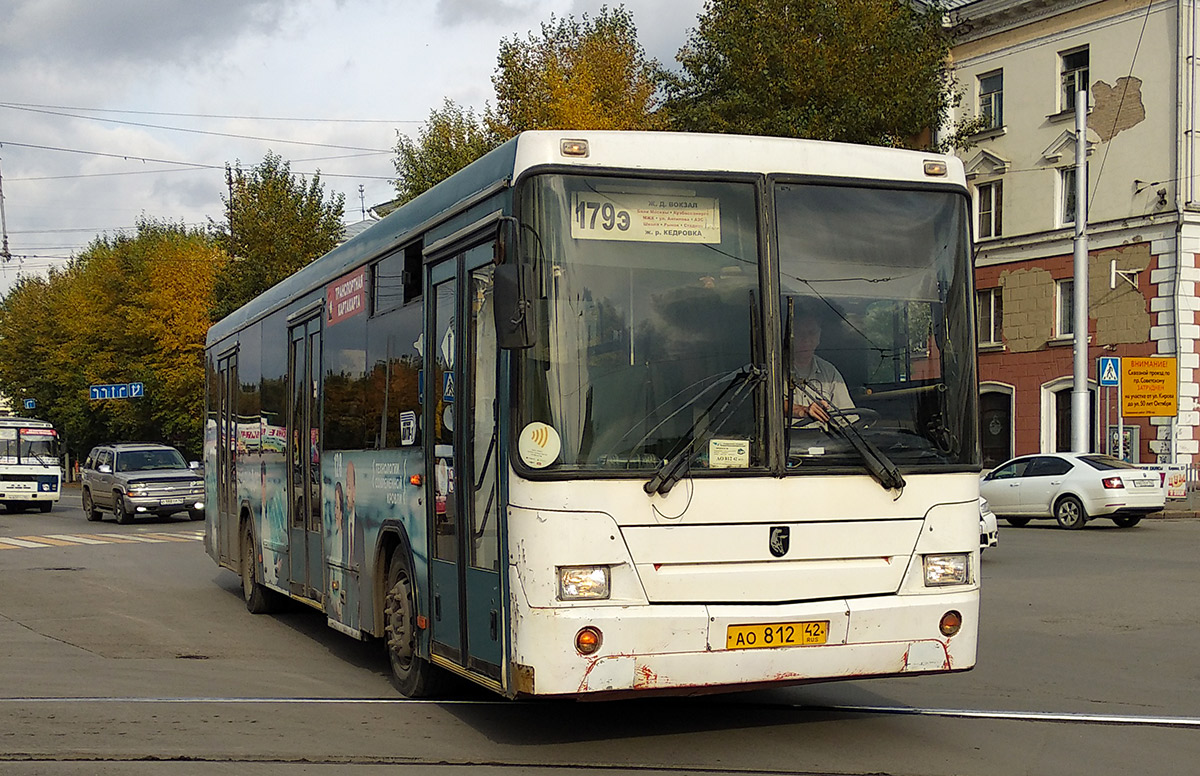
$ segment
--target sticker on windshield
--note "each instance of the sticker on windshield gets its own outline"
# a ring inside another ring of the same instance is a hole
[[[521,432],[518,442],[518,452],[523,462],[531,468],[539,469],[547,467],[557,459],[561,450],[561,439],[554,428],[544,423],[535,422],[527,425]]]
[[[712,439],[709,443],[709,468],[744,468],[750,466],[749,453],[749,440],[734,440]]]
[[[716,198],[674,195],[623,194],[619,193],[575,192],[572,197],[571,236],[575,239],[678,243],[717,244],[721,243],[719,202]]]

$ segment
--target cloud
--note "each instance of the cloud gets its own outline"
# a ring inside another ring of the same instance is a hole
[[[0,10],[0,68],[45,64],[58,68],[82,64],[107,68],[150,62],[184,64],[223,52],[233,41],[248,33],[264,34],[279,28],[290,12],[287,0],[207,0],[203,2],[146,0],[8,0],[6,13]]]
[[[530,0],[446,0],[437,0],[435,17],[440,24],[451,27],[473,22],[505,22],[523,20],[538,4]]]

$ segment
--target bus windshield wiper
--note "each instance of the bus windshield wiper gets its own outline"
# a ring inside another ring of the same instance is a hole
[[[700,414],[671,454],[662,462],[644,488],[647,494],[666,495],[683,476],[698,444],[705,442],[710,433],[715,433],[736,411],[750,394],[753,388],[765,377],[766,371],[758,364],[748,364],[736,372],[728,384]],[[695,403],[699,395],[685,406]]]
[[[853,407],[842,409],[826,406],[825,410],[830,416],[830,422],[821,425],[827,427],[829,432],[842,436],[857,452],[869,474],[887,490],[902,490],[906,483],[897,466],[875,445],[863,436],[860,432],[846,416],[856,414]],[[802,386],[797,386],[812,403],[813,399]]]

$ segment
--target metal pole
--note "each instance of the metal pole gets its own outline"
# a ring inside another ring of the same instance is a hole
[[[1091,444],[1089,439],[1090,401],[1087,378],[1088,370],[1088,240],[1086,232],[1087,206],[1086,121],[1087,90],[1079,90],[1076,94],[1076,184],[1074,253],[1073,326],[1074,367],[1072,397],[1072,451],[1079,453],[1091,452]]]
[[[2,236],[2,242],[0,242],[0,258],[6,263],[11,260],[11,255],[9,251],[8,239],[4,203],[4,198],[2,184],[2,171],[0,171],[0,236]]]

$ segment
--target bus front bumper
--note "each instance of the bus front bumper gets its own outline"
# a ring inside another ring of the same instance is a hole
[[[978,588],[955,593],[881,597],[780,605],[669,605],[523,610],[516,626],[512,695],[586,696],[640,694],[700,694],[844,679],[965,671],[975,666],[979,607]],[[726,649],[730,625],[798,624],[828,622],[827,638],[823,645]],[[602,633],[601,649],[590,657],[579,654],[574,645],[577,632],[588,625]],[[940,632],[941,619],[949,611],[961,615],[961,630],[949,638]]]

